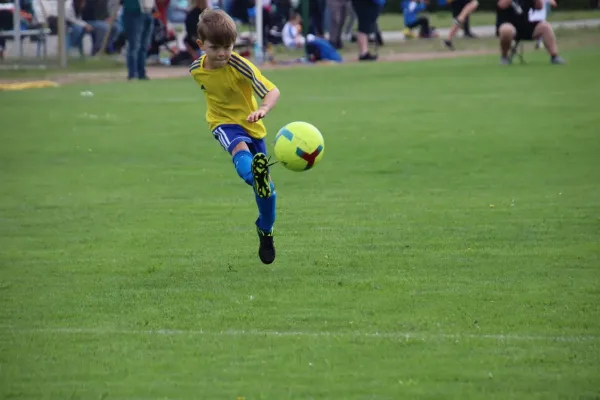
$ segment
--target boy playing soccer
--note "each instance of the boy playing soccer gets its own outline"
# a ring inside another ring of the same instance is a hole
[[[206,53],[192,63],[190,73],[205,95],[207,107],[206,118],[212,133],[224,149],[230,153],[237,173],[247,184],[253,187],[259,214],[256,224],[260,242],[258,256],[264,264],[271,264],[275,258],[275,251],[272,232],[275,219],[276,194],[269,175],[269,166],[264,138],[267,134],[262,120],[276,104],[280,95],[279,90],[249,61],[232,51],[237,35],[235,23],[223,10],[207,9],[200,15],[197,30],[199,47]],[[262,99],[262,105],[258,107],[253,91]]]

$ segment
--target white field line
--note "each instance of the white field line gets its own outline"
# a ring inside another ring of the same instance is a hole
[[[134,330],[91,328],[16,328],[5,326],[0,326],[0,332],[18,334],[56,334],[79,335],[146,335],[169,336],[219,336],[242,337],[246,336],[267,337],[303,337],[350,338],[409,340],[420,340],[424,341],[439,340],[457,340],[466,339],[504,341],[519,341],[530,342],[539,341],[562,342],[600,342],[600,335],[565,336],[549,335],[550,336],[536,335],[502,334],[462,334],[411,332],[368,332],[288,331],[244,330],[232,330],[216,331],[194,330],[161,329],[157,330]]]

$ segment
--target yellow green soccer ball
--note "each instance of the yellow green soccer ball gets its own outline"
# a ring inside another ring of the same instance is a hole
[[[311,169],[322,159],[324,152],[324,142],[323,137],[318,129],[314,126],[306,122],[296,121],[288,124],[281,128],[275,137],[274,152],[275,156],[280,163],[288,169],[294,171],[305,171]]]

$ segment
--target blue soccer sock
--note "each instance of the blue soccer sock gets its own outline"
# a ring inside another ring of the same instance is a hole
[[[255,195],[258,208],[259,212],[259,216],[256,222],[257,227],[262,231],[266,233],[272,232],[276,216],[276,194],[274,186],[272,182],[270,183],[271,189],[271,196],[267,198],[261,198],[257,195]]]
[[[253,186],[253,177],[251,167],[253,157],[251,153],[247,150],[243,150],[236,153],[233,157],[233,162],[236,170],[238,174],[248,185]]]
[[[261,198],[255,193],[256,202],[259,212],[259,216],[256,222],[257,227],[262,231],[268,233],[272,231],[276,215],[276,193],[272,181],[270,184],[272,193],[269,198]],[[254,180],[251,169],[251,167],[253,156],[249,151],[238,151],[233,157],[233,162],[238,174],[248,185],[253,186]]]

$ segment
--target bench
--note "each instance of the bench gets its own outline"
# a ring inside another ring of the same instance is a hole
[[[45,59],[47,54],[46,37],[50,34],[51,30],[40,24],[34,22],[29,28],[21,30],[18,33],[14,28],[14,14],[15,8],[13,3],[0,3],[0,39],[9,40],[14,40],[18,36],[22,39],[37,40],[37,57],[43,56]],[[19,54],[23,54],[23,40],[21,40],[20,45]],[[4,57],[0,57],[1,60]]]

